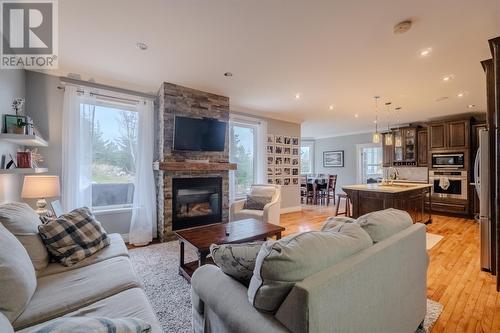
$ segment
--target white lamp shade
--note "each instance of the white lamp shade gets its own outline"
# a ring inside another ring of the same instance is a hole
[[[31,198],[35,199],[44,198],[56,197],[60,196],[60,185],[59,176],[36,176],[25,176],[21,195],[22,198]]]

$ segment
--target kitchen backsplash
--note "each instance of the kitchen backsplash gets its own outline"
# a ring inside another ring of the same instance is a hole
[[[396,167],[396,170],[397,168],[399,174],[399,178],[403,180],[418,181],[427,182],[428,180],[428,168],[426,167]],[[387,169],[389,168],[384,168],[384,175],[386,175]]]

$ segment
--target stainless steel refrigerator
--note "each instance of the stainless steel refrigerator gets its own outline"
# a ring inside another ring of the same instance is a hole
[[[480,207],[479,213],[480,235],[480,261],[481,269],[487,271],[491,271],[491,237],[492,233],[491,226],[490,192],[489,165],[489,134],[487,130],[479,130],[479,147],[476,156],[474,166],[474,184],[479,197]]]

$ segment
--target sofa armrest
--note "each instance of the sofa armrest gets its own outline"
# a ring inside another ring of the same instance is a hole
[[[198,302],[194,306],[194,310],[201,314],[201,311],[205,312],[209,309],[217,315],[218,319],[224,323],[224,327],[230,332],[288,332],[288,330],[277,321],[272,315],[259,312],[250,304],[247,294],[247,288],[240,283],[224,273],[216,265],[203,265],[194,272],[191,281],[191,292],[197,295],[191,297]]]
[[[244,198],[243,200],[239,200],[235,201],[230,205],[230,209],[229,213],[230,221],[233,221],[233,218],[236,213],[241,210],[242,210],[246,201]]]
[[[265,222],[274,224],[279,225],[280,223],[280,200],[276,200],[276,201],[266,204],[263,209],[263,221]]]

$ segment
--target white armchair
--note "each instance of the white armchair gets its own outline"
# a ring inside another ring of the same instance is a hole
[[[264,206],[263,210],[246,209],[244,208],[246,199],[236,201],[231,204],[229,217],[231,222],[244,219],[253,218],[268,223],[279,225],[280,223],[280,214],[281,192],[281,186],[277,185],[261,185],[253,184],[249,195],[255,196],[272,197],[271,202],[270,202]]]

